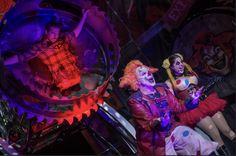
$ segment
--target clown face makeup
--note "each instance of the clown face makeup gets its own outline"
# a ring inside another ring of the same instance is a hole
[[[227,56],[221,47],[217,46],[209,46],[203,49],[203,59],[209,67],[209,69],[213,71],[214,72],[218,73],[222,75],[226,75],[230,70],[229,64],[229,60]]]
[[[181,59],[182,58],[177,57],[174,61],[172,65],[171,64],[171,69],[174,71],[175,75],[179,76],[180,75],[184,73],[184,65]]]
[[[141,67],[136,68],[136,76],[140,85],[147,86],[155,86],[156,83],[154,78],[153,75],[154,74],[151,74],[148,70],[148,68],[140,66]]]

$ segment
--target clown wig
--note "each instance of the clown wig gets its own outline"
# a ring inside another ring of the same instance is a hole
[[[138,60],[133,60],[129,62],[126,66],[124,70],[124,75],[120,79],[119,87],[123,88],[126,87],[130,87],[132,90],[137,91],[139,89],[138,82],[136,75],[136,68],[141,67],[139,66],[143,66],[147,68],[148,68],[148,69],[150,73],[154,73],[158,71],[158,69],[156,68],[146,66],[141,62]]]

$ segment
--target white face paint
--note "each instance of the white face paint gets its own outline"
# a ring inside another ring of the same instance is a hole
[[[136,68],[136,75],[138,80],[141,85],[148,86],[155,86],[156,83],[154,78],[153,75],[154,74],[151,74],[148,70],[148,68],[140,66],[141,67]]]
[[[177,57],[174,61],[171,67],[171,69],[176,73],[174,74],[179,75],[184,73],[184,65],[181,59],[182,58]]]

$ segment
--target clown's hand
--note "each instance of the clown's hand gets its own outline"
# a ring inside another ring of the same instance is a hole
[[[202,94],[204,87],[202,87],[204,86],[200,87],[197,91],[192,93],[193,94],[190,94],[193,100],[195,100],[199,99],[199,98]]]
[[[204,87],[202,87],[204,86],[200,87],[197,91],[192,94],[191,93],[192,102],[191,100],[192,104],[193,105],[198,105],[199,103],[199,98],[201,97]]]
[[[164,113],[166,114],[162,117],[161,118],[161,127],[163,127],[163,128],[169,125],[171,121],[170,118],[171,120],[169,113]]]

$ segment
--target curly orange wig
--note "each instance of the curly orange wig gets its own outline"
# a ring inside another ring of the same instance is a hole
[[[119,87],[123,88],[126,87],[130,87],[132,90],[137,91],[139,89],[138,82],[136,75],[136,71],[135,73],[136,68],[141,67],[139,66],[143,66],[147,68],[148,68],[148,70],[152,73],[154,73],[158,71],[158,69],[156,68],[146,66],[141,62],[138,60],[133,60],[129,62],[126,66],[124,70],[124,75],[120,79]]]

